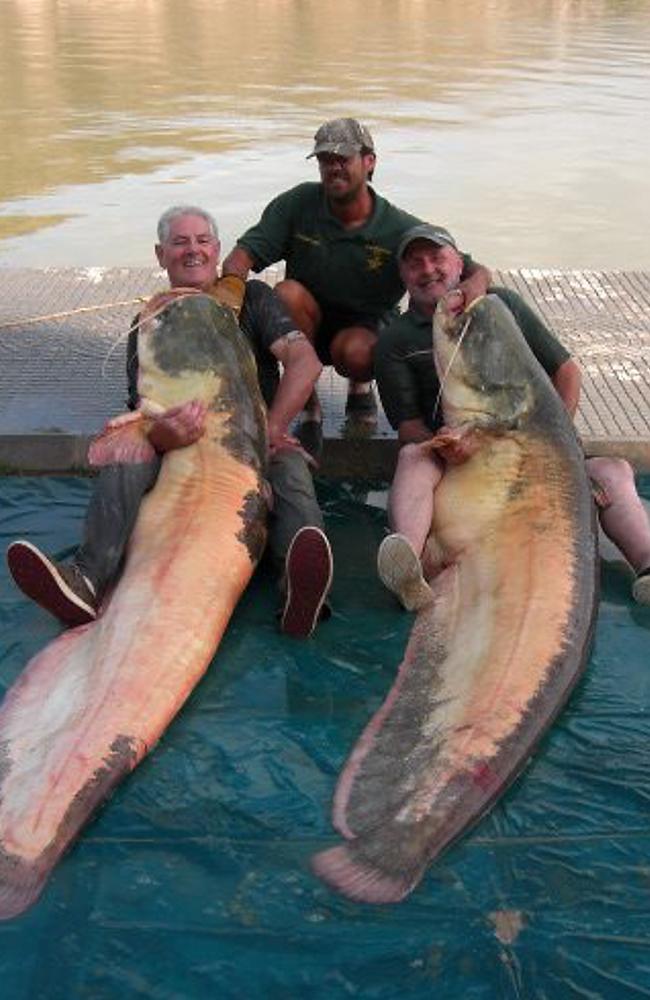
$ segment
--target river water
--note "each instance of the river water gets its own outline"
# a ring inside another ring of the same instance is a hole
[[[156,216],[171,203],[199,202],[217,214],[226,250],[276,192],[317,175],[314,161],[305,161],[316,127],[328,118],[351,114],[369,124],[378,149],[377,190],[402,207],[451,228],[464,248],[492,266],[649,269],[650,57],[650,2],[644,0],[300,0],[0,0],[0,267],[150,264]]]

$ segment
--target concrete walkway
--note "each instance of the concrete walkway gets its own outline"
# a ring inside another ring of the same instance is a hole
[[[6,471],[69,471],[84,468],[88,438],[100,428],[108,416],[123,411],[125,392],[124,360],[125,334],[140,302],[165,285],[165,276],[155,268],[101,269],[50,269],[42,270],[0,269],[0,466]],[[588,454],[616,454],[628,457],[639,470],[650,470],[650,273],[563,271],[522,269],[495,273],[495,282],[513,287],[535,307],[582,366],[584,378],[578,425]],[[382,411],[374,429],[346,422],[344,412],[346,383],[328,368],[321,378],[319,392],[324,408],[325,453],[322,469],[324,475],[382,477],[390,475],[396,449],[394,435]],[[263,276],[273,285],[278,274],[270,272]]]

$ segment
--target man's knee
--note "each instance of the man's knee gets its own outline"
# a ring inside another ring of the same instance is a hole
[[[586,462],[586,468],[589,476],[606,491],[612,502],[617,495],[636,492],[633,468],[627,460],[621,458],[604,456],[589,458]]]
[[[339,331],[330,345],[330,352],[335,369],[341,374],[356,381],[368,381],[373,378],[374,360],[374,350],[378,339],[376,333],[366,327],[354,326]]]
[[[442,476],[444,468],[442,463],[435,453],[416,443],[406,443],[400,448],[396,470],[396,475],[408,477],[415,474],[426,475],[437,482]]]

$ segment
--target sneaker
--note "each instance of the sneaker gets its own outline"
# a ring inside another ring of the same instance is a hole
[[[15,582],[25,595],[68,626],[78,626],[95,620],[97,613],[97,603],[94,586],[76,565],[57,563],[51,560],[30,543],[22,540],[11,543],[7,551],[7,561],[10,572]]]
[[[300,529],[293,538],[286,558],[286,582],[287,592],[285,605],[282,613],[280,627],[284,633],[295,638],[306,638],[312,634],[320,618],[323,605],[330,588],[333,574],[333,565],[331,549],[327,538],[322,530],[316,527],[307,526]]]
[[[405,609],[412,611],[421,609],[433,601],[433,594],[429,585],[424,578],[420,560],[406,537],[400,534],[391,534],[383,540],[378,551],[377,566],[379,577],[387,588],[394,593]]]
[[[636,603],[650,606],[650,568],[642,571],[637,575],[632,587],[632,595]]]

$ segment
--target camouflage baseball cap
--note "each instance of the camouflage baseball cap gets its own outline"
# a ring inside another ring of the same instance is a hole
[[[316,131],[314,149],[306,158],[310,158],[323,153],[328,153],[348,157],[362,152],[374,152],[374,144],[368,129],[353,118],[342,118],[326,122]]]
[[[427,223],[423,223],[412,227],[404,233],[397,249],[397,261],[401,261],[409,245],[414,241],[420,239],[426,240],[438,246],[451,246],[454,250],[458,250],[455,240],[447,230],[441,227],[432,225]]]

